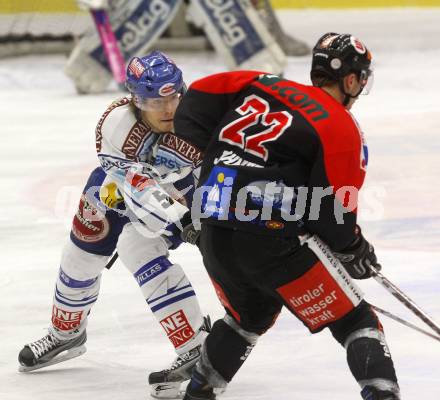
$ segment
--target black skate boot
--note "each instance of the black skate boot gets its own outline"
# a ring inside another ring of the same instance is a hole
[[[185,395],[183,400],[215,400],[216,396],[212,387],[210,387],[205,378],[201,374],[194,370],[192,375],[191,380],[186,389]]]
[[[50,332],[42,338],[34,342],[27,344],[20,352],[18,358],[20,364],[19,371],[22,372],[27,372],[65,361],[81,355],[86,352],[86,348],[84,345],[87,339],[86,330],[80,335],[70,340],[62,341],[58,339]]]
[[[380,390],[372,386],[365,386],[361,392],[361,395],[364,400],[400,400],[401,398],[399,393],[397,389],[397,391]]]

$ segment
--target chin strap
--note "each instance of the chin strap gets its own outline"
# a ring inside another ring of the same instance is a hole
[[[361,87],[361,89],[354,95],[347,93],[345,91],[343,83],[343,78],[342,78],[338,81],[339,87],[339,88],[344,95],[344,98],[342,104],[346,107],[349,103],[351,99],[356,98],[361,94],[364,88],[365,87]]]

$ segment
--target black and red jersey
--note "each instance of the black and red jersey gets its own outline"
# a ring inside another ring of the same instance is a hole
[[[332,97],[320,88],[304,85],[275,76],[253,71],[242,71],[216,74],[194,82],[179,105],[175,118],[175,134],[198,146],[205,154],[199,184],[200,206],[207,223],[220,224],[264,234],[292,236],[305,231],[317,234],[335,250],[343,249],[354,239],[356,222],[357,194],[364,180],[367,161],[367,151],[361,131],[350,113]]]

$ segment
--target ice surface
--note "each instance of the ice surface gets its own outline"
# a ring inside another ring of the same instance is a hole
[[[104,273],[101,294],[90,318],[88,352],[75,360],[29,374],[17,373],[17,355],[23,345],[44,335],[50,317],[51,297],[62,247],[68,236],[70,222],[82,188],[90,171],[97,163],[94,147],[94,127],[105,107],[119,94],[115,91],[95,96],[78,96],[62,71],[65,60],[60,56],[0,60],[0,172],[0,243],[0,309],[0,400],[71,400],[85,398],[96,400],[148,399],[146,384],[147,371],[167,366],[174,357],[172,349],[144,302],[135,282],[120,263]],[[319,11],[282,11],[280,16],[287,31],[313,44],[324,31],[350,32],[359,36],[372,50],[375,60],[375,86],[370,96],[361,99],[354,109],[368,139],[370,159],[361,219],[365,234],[375,245],[386,274],[440,323],[440,263],[438,259],[440,247],[440,156],[440,102],[439,98],[440,32],[440,9]],[[312,336],[289,313],[283,313],[274,328],[263,337],[225,395],[225,399],[321,400],[326,399],[349,400],[359,398],[358,389],[345,364],[345,353],[327,332]],[[382,317],[400,380],[404,400],[440,399],[440,343]],[[183,245],[171,258],[184,266],[207,312],[216,320],[222,313],[196,250]],[[208,52],[194,54],[176,53],[171,55],[183,69],[188,82],[207,74],[223,70],[222,60]],[[378,305],[414,322],[413,316],[375,282],[361,282],[367,298]],[[286,76],[299,81],[308,82],[309,57],[290,59]]]

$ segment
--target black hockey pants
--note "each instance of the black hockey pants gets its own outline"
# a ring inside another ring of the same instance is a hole
[[[262,335],[274,322],[284,305],[305,324],[312,333],[318,332],[328,326],[337,341],[347,349],[347,359],[351,372],[362,388],[371,386],[386,394],[385,389],[398,393],[398,386],[393,364],[384,339],[381,325],[368,303],[363,300],[361,292],[343,270],[317,255],[305,245],[301,245],[298,239],[294,239],[266,236],[225,228],[204,223],[202,227],[200,247],[204,263],[212,281],[219,299],[229,315],[233,317],[240,327],[246,331]],[[208,337],[208,356],[212,364],[220,366],[216,369],[221,373],[222,358],[233,359],[234,355],[229,353],[232,347],[220,337]],[[239,368],[242,362],[237,364],[236,370],[230,372],[225,364],[223,376],[228,382]],[[237,358],[245,359],[238,353]],[[215,336],[215,329],[210,336]],[[212,341],[216,346],[209,346]]]

